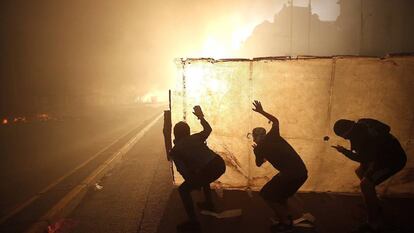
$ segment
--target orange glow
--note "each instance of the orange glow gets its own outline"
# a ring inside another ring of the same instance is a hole
[[[26,121],[26,117],[15,117],[13,120],[14,123],[20,122],[25,123]]]
[[[4,120],[3,118],[2,124],[5,124],[3,125],[8,124],[8,119],[6,117]]]
[[[37,118],[42,121],[47,121],[51,119],[49,115],[45,113],[41,113],[43,114],[39,114],[38,113]]]
[[[168,92],[165,90],[155,90],[147,92],[145,95],[139,96],[138,95],[135,99],[135,102],[138,103],[160,103],[167,102],[168,100],[168,96],[166,93]]]
[[[201,102],[200,101],[202,96],[206,96],[213,95],[215,96],[225,94],[228,89],[228,85],[225,79],[217,79],[214,75],[210,74],[209,68],[201,65],[191,65],[186,69],[185,73],[188,98],[190,98],[197,103]],[[208,79],[204,79],[207,75]]]

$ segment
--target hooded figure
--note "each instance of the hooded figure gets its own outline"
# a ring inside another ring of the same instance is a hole
[[[336,150],[352,160],[360,163],[360,166],[355,170],[356,174],[360,180],[360,186],[368,212],[368,219],[367,223],[360,226],[358,232],[378,232],[383,225],[380,203],[376,193],[375,187],[383,182],[401,170],[402,170],[406,163],[406,155],[398,140],[391,134],[389,126],[375,119],[361,119],[356,122],[345,119],[339,119],[334,125],[333,129],[336,135],[350,141],[351,149],[347,149],[339,145],[333,146]]]
[[[174,136],[174,146],[171,150],[169,155],[175,163],[178,171],[183,177],[184,181],[178,188],[180,196],[189,220],[176,226],[179,232],[184,231],[196,231],[200,230],[200,225],[196,217],[193,202],[191,195],[191,191],[202,188],[204,192],[205,202],[199,204],[200,208],[211,211],[214,210],[211,194],[210,183],[218,179],[225,171],[225,165],[224,160],[207,146],[206,141],[212,130],[209,124],[205,119],[202,111],[200,107],[196,106],[193,113],[200,121],[203,127],[203,131],[191,135],[189,125],[183,121],[179,122],[175,125],[173,130]]]

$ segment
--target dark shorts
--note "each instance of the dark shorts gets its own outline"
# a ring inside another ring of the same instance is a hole
[[[221,175],[223,175],[226,169],[226,166],[224,161],[221,157],[217,155],[214,159],[209,162],[202,170],[192,176],[188,179],[185,180],[186,185],[190,186],[192,190],[193,189],[197,189],[209,184],[213,182],[218,179]]]
[[[380,150],[379,155],[379,160],[365,165],[361,165],[359,169],[361,169],[363,176],[370,180],[376,185],[380,184],[403,169],[406,163],[406,155],[403,149],[400,144],[396,138],[392,137],[392,138],[383,144]]]
[[[365,175],[365,177],[370,180],[370,181],[376,185],[378,185],[380,184],[401,170],[399,170],[387,168],[381,168],[383,169],[369,170]]]
[[[279,173],[272,178],[268,183],[266,183],[260,191],[260,194],[266,201],[282,203],[286,203],[287,199],[295,194],[298,190],[305,182],[307,178],[307,175],[299,176],[298,178],[283,174]]]
[[[373,182],[376,186],[380,184],[403,169],[404,165],[396,166],[378,166],[374,164],[368,168],[364,175],[364,177],[368,179]]]

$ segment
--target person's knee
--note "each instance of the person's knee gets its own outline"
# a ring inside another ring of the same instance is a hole
[[[185,183],[181,184],[178,188],[178,191],[181,193],[186,193],[190,192],[190,190],[188,186],[189,185],[187,185]]]
[[[266,190],[263,189],[263,188],[259,191],[259,195],[265,200],[267,200],[268,199],[268,195],[266,194]]]
[[[308,173],[306,172],[303,177],[303,183],[307,181],[306,180],[308,179]]]
[[[355,169],[355,173],[360,180],[364,179],[363,178],[363,172],[361,167],[357,167],[359,168]]]
[[[363,178],[360,183],[360,187],[362,192],[365,193],[369,193],[374,191],[375,193],[375,185],[371,180],[367,178]]]

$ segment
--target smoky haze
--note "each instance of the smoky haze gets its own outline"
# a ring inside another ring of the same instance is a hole
[[[220,33],[226,29],[224,25],[219,31],[215,27],[225,24],[229,17],[235,16],[236,22],[253,4],[248,1],[183,1],[104,1],[90,0],[58,1],[1,1],[1,42],[2,112],[36,111],[46,105],[76,104],[87,99],[97,102],[96,97],[102,102],[129,102],[153,90],[166,90],[173,85],[174,58],[181,57],[199,56],[207,33]],[[256,14],[264,14],[271,1],[264,1],[254,8]]]
[[[163,100],[166,96],[166,90],[174,86],[175,74],[174,58],[185,57],[244,57],[289,55],[293,54],[334,55],[345,42],[347,48],[353,48],[354,43],[360,45],[359,34],[349,40],[341,35],[353,31],[347,29],[341,34],[325,37],[329,44],[329,50],[318,45],[318,37],[290,33],[291,23],[285,20],[292,17],[286,15],[288,1],[284,0],[247,1],[249,0],[211,1],[193,1],[185,0],[163,1],[144,1],[84,0],[62,1],[44,0],[40,1],[1,1],[1,55],[0,73],[2,82],[1,89],[1,115],[20,114],[56,109],[60,110],[91,104],[115,104],[132,103],[151,94]],[[333,1],[313,0],[311,9],[307,0],[293,1],[294,9],[289,12],[309,12],[313,28],[315,35],[323,35],[323,26],[331,33],[343,25],[334,24],[335,20],[352,21],[360,16],[360,1],[353,1],[346,10],[352,14],[339,16],[340,4]],[[294,33],[308,30],[307,14],[295,17],[300,20],[294,26]],[[301,49],[307,41],[290,42],[294,36],[313,39],[312,49]],[[412,22],[412,18],[403,18],[410,13],[410,8],[403,8],[410,1],[399,1],[397,5],[405,12],[400,20]],[[347,49],[342,54],[360,55],[360,50]],[[371,1],[362,1],[372,5],[375,14],[375,7],[384,10]],[[357,22],[349,27],[361,32]],[[381,26],[383,21],[379,21],[373,28]],[[396,30],[404,31],[410,24],[404,27]],[[282,40],[289,35],[291,39]]]

